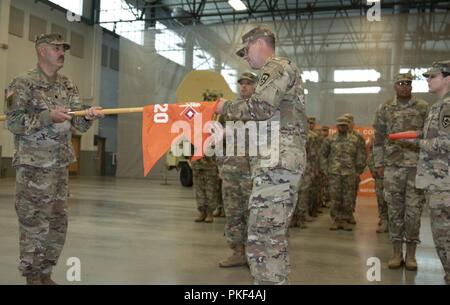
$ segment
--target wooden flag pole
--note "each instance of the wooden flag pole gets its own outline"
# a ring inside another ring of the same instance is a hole
[[[134,107],[130,108],[116,108],[104,109],[98,110],[105,115],[117,114],[132,113],[143,112],[143,107]],[[79,111],[69,111],[68,114],[76,116],[84,116],[87,114],[87,110],[81,110]],[[6,119],[6,115],[0,115],[0,121],[5,121]]]

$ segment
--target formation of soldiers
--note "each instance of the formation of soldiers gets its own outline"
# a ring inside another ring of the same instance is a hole
[[[323,207],[330,207],[331,230],[351,231],[356,221],[354,215],[360,175],[368,163],[376,181],[379,212],[379,233],[389,232],[394,252],[388,263],[389,268],[397,269],[403,266],[408,270],[418,270],[415,254],[419,238],[421,212],[426,199],[430,208],[433,239],[444,269],[446,282],[450,284],[450,224],[450,61],[437,62],[425,73],[431,92],[440,98],[430,109],[428,103],[411,95],[413,77],[409,74],[398,74],[394,81],[395,98],[380,105],[374,119],[375,134],[367,158],[364,139],[354,129],[354,116],[348,113],[336,119],[337,132],[330,135],[327,125],[317,130],[315,117],[306,118],[305,98],[299,70],[291,60],[275,56],[275,35],[267,28],[257,27],[242,36],[242,45],[236,54],[246,60],[253,69],[261,70],[259,78],[251,72],[244,73],[239,80],[241,97],[235,101],[218,100],[216,113],[229,121],[260,121],[278,124],[280,144],[270,143],[268,149],[279,153],[278,159],[271,163],[265,155],[220,158],[206,157],[192,163],[198,214],[195,222],[214,222],[214,211],[219,206],[217,216],[226,215],[225,235],[233,253],[219,263],[219,267],[249,265],[255,284],[287,284],[290,270],[288,246],[288,226],[297,226],[305,230],[306,223],[318,215]],[[73,127],[84,133],[92,125],[92,121],[103,116],[98,108],[80,104],[77,88],[70,79],[57,72],[63,67],[65,51],[71,47],[59,34],[47,34],[36,38],[38,66],[13,80],[6,89],[7,128],[14,134],[15,146],[13,165],[16,169],[16,210],[20,226],[20,271],[29,284],[56,284],[50,277],[64,246],[67,227],[68,164],[74,160],[70,138]],[[389,134],[410,130],[417,136],[413,139],[391,140]],[[87,109],[85,117],[71,117],[68,110]],[[225,141],[235,135],[225,133]],[[406,256],[402,254],[406,243]]]

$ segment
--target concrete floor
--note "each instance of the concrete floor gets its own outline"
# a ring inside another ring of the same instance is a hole
[[[217,218],[213,224],[195,223],[196,210],[192,188],[184,188],[176,181],[169,181],[169,185],[162,185],[161,181],[138,179],[96,178],[72,178],[70,184],[69,215],[69,228],[66,244],[58,265],[54,271],[54,277],[59,283],[70,284],[252,284],[251,275],[246,267],[222,269],[217,266],[218,261],[230,253],[223,235],[224,218]],[[421,233],[422,243],[417,250],[418,272],[387,269],[387,261],[392,253],[387,234],[375,234],[378,220],[375,199],[359,198],[356,212],[357,224],[353,232],[327,230],[331,223],[327,210],[305,230],[292,229],[290,233],[291,274],[290,279],[291,284],[444,284],[442,267],[436,254],[431,236],[428,212],[424,210]],[[0,179],[0,284],[23,284],[24,280],[17,271],[18,255],[18,225],[13,203],[14,179]],[[78,257],[81,262],[81,282],[66,282],[66,274],[70,267],[66,263],[69,257]],[[366,275],[370,267],[366,265],[369,257],[378,257],[381,261],[381,282],[369,282]]]

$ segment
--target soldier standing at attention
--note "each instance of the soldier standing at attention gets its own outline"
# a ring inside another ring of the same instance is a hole
[[[373,136],[369,142],[369,149],[368,166],[372,176],[375,181],[375,189],[377,201],[378,212],[379,218],[378,227],[376,231],[378,233],[384,233],[388,232],[388,210],[387,205],[384,199],[383,190],[383,177],[379,177],[375,167],[373,152]]]
[[[355,136],[355,137],[357,141],[357,145],[358,149],[365,154],[366,150],[365,141],[363,136],[355,130],[354,129],[354,117],[352,114],[348,113],[343,115],[345,117],[349,120],[349,133]],[[357,194],[359,189],[360,181],[360,176],[364,170],[365,165],[356,173],[355,178],[355,195],[352,204],[352,208],[351,212],[348,216],[347,218],[347,222],[351,224],[356,224],[356,221],[354,215],[355,210],[356,206]]]
[[[213,212],[217,206],[219,198],[219,182],[218,169],[216,164],[215,157],[205,156],[203,158],[190,162],[193,173],[193,180],[197,209],[199,214],[195,220],[195,222],[201,222],[210,223],[214,222]]]
[[[245,254],[245,248],[247,237],[248,203],[252,187],[249,159],[247,154],[248,150],[248,137],[245,138],[245,143],[239,143],[234,129],[226,133],[226,142],[233,141],[234,145],[234,155],[230,156],[216,157],[222,182],[222,193],[226,218],[225,229],[225,234],[229,245],[233,252],[231,256],[219,262],[219,267],[232,267],[246,265],[247,261]],[[240,98],[246,100],[250,98],[254,91],[257,80],[257,75],[251,72],[244,72],[238,80],[239,86]],[[247,155],[241,156],[237,155],[240,147]],[[224,121],[228,120],[225,116]]]
[[[16,183],[15,206],[19,221],[20,239],[20,262],[19,269],[26,280],[27,284],[56,284],[51,278],[52,269],[57,263],[65,242],[68,222],[67,211],[68,175],[68,167],[75,159],[71,142],[71,127],[84,132],[91,126],[94,119],[103,116],[97,107],[90,107],[84,117],[71,117],[68,112],[87,108],[80,103],[78,90],[71,80],[58,72],[64,66],[65,52],[71,46],[58,34],[45,34],[38,37],[35,43],[38,61],[37,67],[13,79],[6,90],[6,126],[14,135],[15,150],[12,164],[16,170]]]
[[[258,83],[254,93],[248,100],[233,102],[221,100],[217,108],[218,114],[225,114],[229,119],[247,121],[264,121],[259,123],[267,126],[267,138],[275,138],[274,142],[267,143],[268,149],[263,153],[259,152],[251,163],[253,185],[249,203],[248,237],[246,253],[250,268],[255,284],[287,284],[290,267],[289,262],[287,233],[289,224],[295,208],[300,182],[306,166],[306,155],[305,151],[307,132],[308,128],[305,113],[305,99],[300,72],[293,62],[285,58],[275,57],[275,35],[269,30],[262,27],[256,27],[242,36],[242,47],[238,50],[237,55],[244,58],[253,69],[261,70]],[[259,141],[266,136],[259,134]]]
[[[307,156],[307,158],[315,158],[316,162],[311,163],[308,175],[310,175],[311,182],[307,188],[308,193],[308,202],[309,212],[312,217],[317,217],[319,213],[322,213],[320,209],[321,205],[320,189],[320,185],[319,166],[317,159],[323,139],[320,131],[316,129],[316,117],[308,117],[309,130],[307,143],[309,142],[311,146],[306,150],[310,149],[310,155],[314,153],[315,157]],[[305,188],[302,182],[301,188],[304,189]]]
[[[420,220],[424,199],[423,191],[415,188],[415,179],[419,154],[419,146],[414,143],[407,143],[399,141],[388,140],[388,134],[412,130],[419,130],[423,128],[429,107],[427,102],[411,95],[413,76],[409,73],[396,75],[394,87],[396,94],[395,98],[380,105],[376,112],[374,120],[374,140],[373,153],[375,166],[378,178],[384,178],[384,197],[388,206],[389,228],[390,239],[393,245],[393,255],[388,264],[389,269],[398,269],[405,263],[406,270],[417,270],[417,263],[415,257],[416,246],[420,241],[419,237],[420,229]],[[403,242],[407,243],[406,262],[403,258]]]
[[[322,206],[328,208],[330,207],[330,198],[328,188],[328,180],[327,176],[320,172],[320,179],[321,183],[320,184],[321,190]],[[323,125],[321,128],[321,132],[323,139],[321,146],[325,140],[329,137],[329,126],[327,126]],[[320,146],[318,153],[318,157],[316,158],[319,158],[320,151],[321,147]],[[319,165],[319,170],[320,168],[320,163]]]
[[[425,190],[425,196],[430,208],[430,218],[432,233],[436,250],[445,271],[445,280],[446,284],[450,284],[450,60],[435,62],[432,66],[424,75],[428,79],[429,92],[437,95],[439,99],[436,103],[432,105],[423,129],[423,139],[419,140],[420,151],[416,179],[416,187],[420,188]]]
[[[326,139],[321,148],[320,157],[320,164],[321,170],[329,178],[329,190],[331,202],[331,206],[330,215],[333,221],[330,230],[335,230],[342,229],[347,231],[351,231],[352,227],[347,221],[349,213],[351,213],[353,198],[355,194],[354,190],[355,186],[354,179],[355,175],[365,163],[365,152],[361,152],[357,144],[355,136],[349,133],[349,122],[346,117],[342,116],[337,119],[336,123],[338,132]]]

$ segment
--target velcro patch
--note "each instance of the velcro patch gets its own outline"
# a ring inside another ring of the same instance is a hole
[[[443,115],[441,121],[442,127],[444,128],[448,128],[450,125],[450,115]]]

